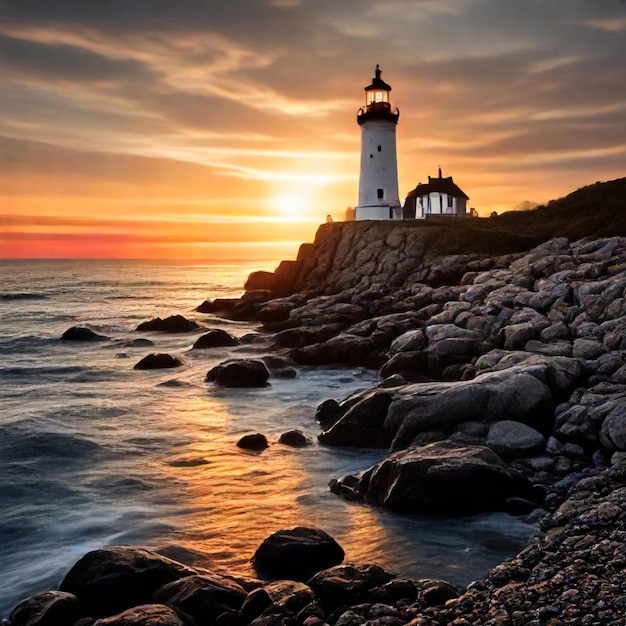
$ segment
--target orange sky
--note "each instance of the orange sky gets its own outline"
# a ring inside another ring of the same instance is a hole
[[[106,2],[2,0],[0,8],[0,257],[96,257],[238,259],[294,257],[299,243],[310,239],[329,213],[338,220],[357,199],[360,133],[355,115],[378,62],[401,114],[397,131],[400,197],[441,168],[467,193],[480,215],[512,209],[524,201],[545,202],[589,183],[621,177],[626,174],[626,3],[621,0],[528,0],[506,3],[501,0],[238,0],[228,3],[158,0],[110,0]]]

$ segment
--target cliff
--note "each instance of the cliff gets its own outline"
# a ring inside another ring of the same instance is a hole
[[[433,218],[423,221],[369,221],[334,223],[321,225],[312,244],[303,244],[295,261],[283,261],[274,273],[254,272],[246,284],[246,291],[262,289],[271,291],[273,296],[283,296],[302,291],[333,293],[352,287],[366,288],[373,285],[400,286],[408,283],[424,281],[430,284],[452,283],[466,271],[465,264],[487,258],[524,252],[554,237],[564,237],[570,240],[599,237],[626,236],[626,177],[581,188],[565,197],[530,211],[514,211],[490,218]],[[445,275],[432,271],[433,265],[446,267]]]

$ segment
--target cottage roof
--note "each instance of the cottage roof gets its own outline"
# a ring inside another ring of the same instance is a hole
[[[414,189],[407,194],[407,198],[420,197],[430,194],[432,192],[446,193],[450,196],[464,198],[468,201],[469,197],[454,183],[452,176],[448,177],[442,177],[440,172],[439,177],[428,177],[429,183],[421,183]]]

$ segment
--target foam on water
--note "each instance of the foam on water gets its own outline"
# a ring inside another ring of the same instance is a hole
[[[239,296],[245,277],[255,266],[161,265],[150,262],[0,262],[3,295],[0,299],[0,563],[0,617],[28,594],[57,586],[66,570],[86,551],[114,543],[149,544],[206,566],[249,572],[249,560],[258,544],[275,529],[296,524],[314,524],[332,534],[346,550],[348,561],[375,561],[405,576],[438,577],[465,584],[523,546],[533,527],[503,514],[444,520],[404,516],[342,500],[329,492],[328,479],[363,470],[384,457],[383,451],[326,448],[316,445],[296,450],[276,443],[281,433],[298,427],[314,440],[319,430],[314,418],[315,406],[328,397],[340,398],[376,382],[376,373],[362,369],[300,368],[296,379],[274,379],[267,389],[219,389],[203,382],[208,369],[230,355],[259,356],[269,347],[256,344],[229,349],[190,351],[192,343],[203,331],[181,335],[134,332],[138,322],[179,312],[211,327],[221,327],[238,336],[258,330],[248,324],[226,321],[192,311],[204,298]],[[134,371],[132,366],[150,351],[179,353],[187,364],[175,370]],[[70,325],[87,325],[111,340],[85,344],[58,340]],[[242,433],[264,432],[272,445],[260,455],[243,451],[235,445]],[[154,346],[135,346],[133,339],[150,338]]]

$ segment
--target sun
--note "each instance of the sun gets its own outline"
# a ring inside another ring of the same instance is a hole
[[[276,213],[280,220],[297,222],[302,221],[307,221],[310,217],[308,211],[310,207],[310,203],[307,197],[295,195],[278,195],[271,200]]]

